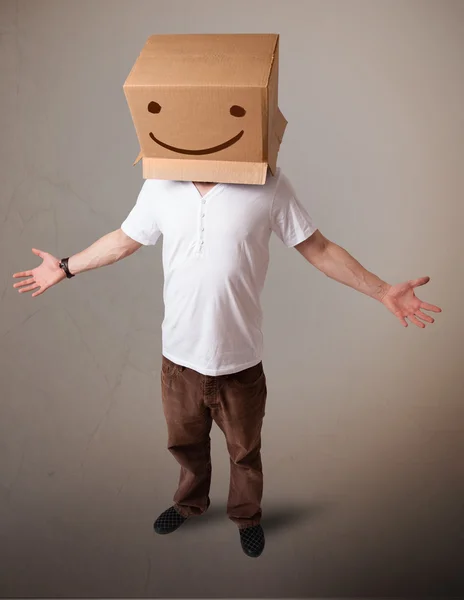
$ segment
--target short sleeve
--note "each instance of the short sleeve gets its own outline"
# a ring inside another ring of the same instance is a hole
[[[129,214],[120,227],[124,233],[136,241],[144,245],[155,245],[160,236],[161,232],[156,222],[155,215],[155,194],[151,180],[147,179],[144,182],[138,196],[136,203]]]
[[[288,247],[292,247],[300,243],[309,237],[316,231],[317,227],[312,218],[297,197],[295,190],[287,177],[280,170],[277,182],[271,210],[271,219],[272,229],[281,240]]]

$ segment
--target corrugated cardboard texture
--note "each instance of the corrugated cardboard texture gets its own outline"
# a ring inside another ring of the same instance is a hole
[[[126,81],[125,86],[172,86],[195,87],[199,86],[256,87],[266,86],[269,76],[269,69],[277,40],[279,34],[176,34],[172,35],[153,35],[149,37]]]
[[[278,40],[277,40],[267,88],[268,100],[268,111],[267,136],[266,140],[267,160],[272,174],[275,174],[278,153],[287,123],[286,120],[278,107],[278,69],[279,49]]]
[[[140,144],[144,178],[153,178],[240,183],[264,183],[268,166],[275,173],[277,155],[286,122],[278,109],[278,34],[181,34],[150,36],[124,84],[124,89]]]
[[[143,177],[147,179],[151,178],[158,179],[224,183],[265,184],[268,167],[267,163],[261,163],[225,161],[198,160],[194,161],[157,158],[143,158]]]

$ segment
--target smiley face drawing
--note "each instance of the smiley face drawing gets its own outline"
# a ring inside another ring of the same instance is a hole
[[[161,147],[176,153],[188,155],[203,155],[212,154],[228,148],[238,142],[242,137],[244,133],[243,129],[236,134],[236,135],[229,139],[212,147],[199,149],[190,149],[180,148],[169,144],[157,138],[151,130],[149,133],[150,138]],[[236,105],[230,106],[230,114],[234,117],[241,118],[246,114],[246,110],[242,106]],[[150,101],[147,108],[149,113],[158,114],[161,112],[161,107],[159,103],[154,101]]]
[[[248,34],[157,34],[149,36],[126,79],[123,88],[137,136],[140,150],[134,164],[142,160],[142,177],[178,180],[196,180],[251,184],[265,184],[268,171],[275,174],[277,157],[286,122],[278,107],[278,34]]]

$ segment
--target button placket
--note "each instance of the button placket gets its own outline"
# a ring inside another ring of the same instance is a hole
[[[206,207],[205,208],[206,203],[206,199],[202,197],[201,202],[201,213],[199,237],[199,251],[200,255],[203,251],[204,247],[204,234],[205,228],[204,224]]]

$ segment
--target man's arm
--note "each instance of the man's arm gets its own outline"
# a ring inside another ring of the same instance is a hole
[[[76,274],[112,264],[132,254],[143,245],[125,234],[120,228],[99,239],[86,249],[70,257],[68,262],[68,266],[71,273]]]
[[[364,268],[360,263],[343,248],[324,237],[320,231],[316,230],[308,239],[297,245],[295,249],[299,251],[306,260],[327,276],[343,284],[353,288],[377,300],[381,301],[392,286]]]
[[[404,327],[408,327],[407,318],[420,328],[426,327],[422,321],[433,323],[434,319],[421,311],[422,309],[441,313],[441,309],[437,306],[420,301],[414,294],[414,288],[426,284],[431,278],[424,277],[391,286],[374,274],[365,269],[360,263],[343,248],[324,237],[320,231],[316,230],[310,237],[295,247],[307,261],[329,277],[343,284],[351,287],[379,301],[391,311],[399,320]]]
[[[69,272],[75,274],[112,264],[132,254],[143,245],[127,236],[120,228],[105,235],[84,250],[70,257],[68,263]],[[59,266],[60,260],[49,253],[33,248],[32,252],[42,259],[42,263],[34,269],[13,274],[13,278],[24,277],[28,278],[18,282],[13,285],[20,293],[39,289],[33,293],[32,297],[42,294],[46,290],[66,278],[64,271]]]

